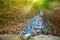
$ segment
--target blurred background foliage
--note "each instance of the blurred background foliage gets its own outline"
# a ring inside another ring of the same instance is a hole
[[[60,6],[60,0],[48,0],[45,2],[43,7],[38,5],[38,7],[36,4],[32,4],[32,1],[30,0],[31,1],[27,0],[0,0],[0,27],[10,26],[14,25],[18,25],[16,24],[21,22],[19,21],[22,20],[29,19],[37,15],[38,13],[39,15],[40,7],[45,8],[43,10],[47,13],[48,13],[53,9]]]

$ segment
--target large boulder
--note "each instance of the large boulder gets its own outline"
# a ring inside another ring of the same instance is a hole
[[[51,28],[52,34],[58,36],[60,36],[60,7],[53,9],[49,15],[49,17],[50,23],[54,26],[52,27]],[[56,31],[55,32],[55,30],[56,30]]]
[[[60,37],[53,36],[49,35],[36,35],[38,36],[31,37],[28,39],[26,40],[60,40]],[[16,35],[12,34],[14,35],[8,34],[10,35],[4,35],[0,37],[0,40],[25,40],[19,36],[21,35]]]
[[[59,40],[60,38],[60,37],[53,36],[49,35],[38,35],[34,37],[34,40]]]

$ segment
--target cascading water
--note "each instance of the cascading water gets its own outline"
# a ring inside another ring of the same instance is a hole
[[[49,25],[46,21],[45,17],[44,19],[44,14],[42,10],[41,10],[39,15],[34,17],[35,18],[33,18],[27,21],[31,23],[27,25],[27,27],[22,30],[20,34],[22,36],[33,36],[38,34],[36,33],[43,34],[47,34],[48,30],[47,29]],[[34,30],[34,31],[33,32],[33,30]]]

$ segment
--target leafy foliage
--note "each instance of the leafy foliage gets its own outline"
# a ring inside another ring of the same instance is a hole
[[[50,11],[52,9],[58,6],[60,6],[59,2],[60,4],[60,0],[57,1],[57,0],[56,1],[52,0],[46,1],[43,6],[36,7],[38,6],[35,5],[39,3],[37,3],[32,5],[31,10],[30,8],[29,13],[27,10],[27,13],[24,11],[30,7],[28,6],[32,4],[32,1],[26,0],[17,0],[19,1],[15,0],[0,0],[0,26],[5,27],[3,26],[8,26],[17,25],[15,24],[20,23],[20,20],[30,19],[31,18],[38,14],[40,9],[43,8],[46,9],[46,10],[48,14],[48,9]],[[41,7],[42,8],[40,8],[40,7]]]

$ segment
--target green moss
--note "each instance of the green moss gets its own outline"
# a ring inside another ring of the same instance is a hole
[[[31,37],[29,40],[33,40],[35,39]]]

